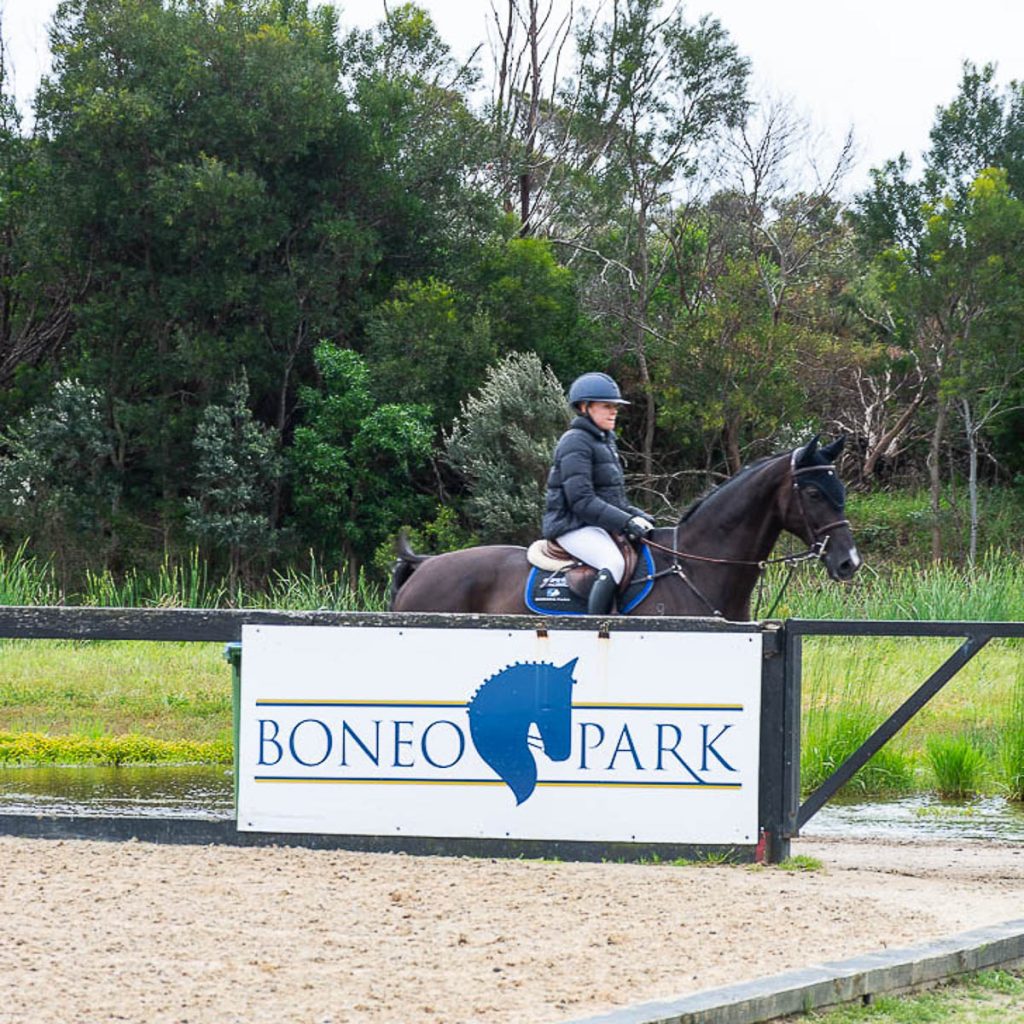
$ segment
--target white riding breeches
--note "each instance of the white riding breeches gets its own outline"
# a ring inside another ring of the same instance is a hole
[[[616,543],[604,529],[588,525],[561,535],[556,539],[562,548],[585,563],[598,569],[609,569],[617,583],[621,582],[625,569],[624,558]]]

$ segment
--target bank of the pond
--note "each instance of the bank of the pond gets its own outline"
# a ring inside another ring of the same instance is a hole
[[[233,759],[232,744],[226,739],[214,741],[164,740],[138,734],[116,735],[53,735],[31,732],[0,733],[0,764],[33,765],[107,765],[116,766],[136,764],[160,765],[191,764],[231,764]]]

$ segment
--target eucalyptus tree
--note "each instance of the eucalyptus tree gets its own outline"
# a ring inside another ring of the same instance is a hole
[[[585,218],[566,216],[555,237],[590,262],[593,282],[589,297],[592,311],[616,326],[621,356],[635,368],[641,404],[640,447],[643,475],[652,476],[656,413],[649,352],[651,341],[665,335],[655,302],[673,250],[663,238],[678,225],[677,208],[712,175],[713,145],[724,130],[735,126],[746,116],[748,64],[717,21],[707,16],[690,25],[678,4],[663,12],[658,0],[615,0],[606,23],[583,23],[576,39],[580,57],[576,128],[588,187],[584,192],[589,211]]]
[[[571,56],[575,13],[572,2],[560,11],[555,0],[491,0],[492,45],[494,60],[491,94],[485,113],[493,139],[484,179],[491,183],[505,210],[518,217],[518,234],[526,235],[545,233],[556,208],[557,181],[572,168],[574,98],[560,93],[563,75]]]
[[[879,280],[877,317],[891,323],[893,341],[912,355],[924,373],[934,413],[930,433],[928,461],[932,521],[932,554],[937,560],[942,552],[939,519],[942,478],[941,465],[951,415],[959,412],[964,426],[972,500],[972,551],[976,538],[976,479],[979,435],[1004,408],[1020,374],[1019,328],[1022,309],[1019,283],[1024,257],[1019,251],[1021,198],[1015,194],[1011,173],[1019,171],[1024,136],[1019,129],[1024,91],[1014,82],[1001,96],[992,84],[994,69],[988,66],[980,71],[967,64],[956,99],[937,113],[923,176],[913,180],[905,155],[872,172],[872,187],[857,199],[852,216],[863,251],[873,257],[873,272]],[[993,159],[1005,165],[991,169]]]

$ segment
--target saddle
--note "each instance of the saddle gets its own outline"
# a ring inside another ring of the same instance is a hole
[[[553,540],[539,539],[529,546],[527,553],[527,562],[544,572],[557,573],[563,576],[570,590],[579,597],[586,599],[599,570],[578,560]],[[631,586],[638,559],[637,550],[625,535],[613,532],[612,537],[625,559],[625,570],[618,586],[618,594],[623,594]]]

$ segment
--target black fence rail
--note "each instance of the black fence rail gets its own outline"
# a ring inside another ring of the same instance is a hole
[[[393,613],[240,609],[113,608],[45,606],[35,607],[0,606],[0,638],[42,639],[239,642],[243,625],[347,626],[352,627],[530,629],[542,634],[550,630],[606,631],[611,620],[584,616],[546,618],[534,615],[458,615],[434,613]],[[613,619],[615,629],[650,632],[758,632],[762,628],[756,623],[727,623],[720,619],[684,619],[631,616]]]
[[[993,639],[1024,639],[1024,623],[1001,622],[907,621],[834,621],[796,619],[785,622],[786,669],[789,676],[785,688],[795,719],[787,724],[788,733],[786,743],[793,759],[787,765],[787,776],[781,786],[785,802],[780,829],[780,839],[792,838],[857,772]],[[801,699],[803,638],[810,637],[898,637],[963,639],[963,643],[816,789],[800,803],[800,743],[799,712]]]
[[[362,613],[319,611],[87,608],[75,607],[7,607],[0,607],[0,638],[238,643],[244,624],[261,624],[346,627],[528,629],[544,635],[550,630],[680,632],[748,632],[762,635],[759,809],[759,844],[750,856],[776,863],[789,855],[791,839],[799,835],[801,827],[993,638],[1024,638],[1024,623],[985,622],[790,620],[785,622],[733,623],[720,620],[630,616],[618,618],[458,615],[423,613]],[[801,802],[800,741],[803,641],[805,637],[909,637],[962,638],[963,644],[921,684],[827,780]]]
[[[618,632],[754,633],[763,635],[762,654],[767,670],[762,672],[762,708],[777,701],[785,682],[779,624],[732,623],[712,618],[622,617],[556,617],[307,611],[42,607],[7,607],[0,607],[0,639],[38,639],[115,641],[215,642],[230,645],[240,642],[244,625],[273,625],[514,630],[531,630],[542,636],[555,629],[607,634],[611,628]],[[633,859],[655,855],[667,858],[726,854],[736,859],[777,859],[788,855],[788,840],[783,839],[779,818],[783,805],[775,792],[787,761],[778,745],[783,742],[782,720],[773,710],[761,722],[761,768],[759,782],[759,833],[762,841],[748,849],[668,844],[649,848],[618,843],[512,842],[380,838],[381,849],[402,849],[409,852],[465,854],[482,850],[514,856],[557,856],[572,859]],[[64,836],[84,834],[85,821],[44,821],[0,815],[0,833]],[[263,842],[368,849],[366,836],[336,837],[291,835],[264,835]],[[133,835],[163,837],[158,841],[188,840],[197,831],[185,823],[135,821]],[[262,841],[252,833],[237,832],[231,822],[231,840],[247,844]],[[205,823],[199,831],[206,836],[213,827],[224,842],[226,825]],[[111,818],[109,838],[118,838],[126,825]],[[666,666],[670,673],[681,666]]]

